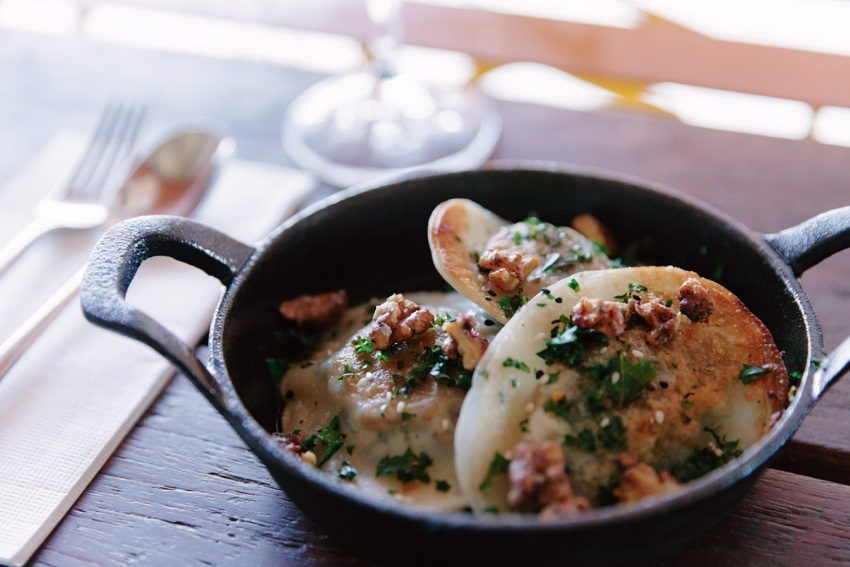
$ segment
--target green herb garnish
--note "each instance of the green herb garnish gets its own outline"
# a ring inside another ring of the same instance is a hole
[[[626,431],[623,425],[621,418],[618,416],[610,420],[610,422],[598,431],[597,436],[600,442],[604,448],[610,451],[626,451]]]
[[[515,295],[513,296],[503,297],[499,299],[497,303],[504,313],[505,317],[509,318],[513,317],[520,308],[528,302],[527,298],[521,295]]]
[[[739,379],[746,385],[747,385],[772,372],[772,365],[756,366],[752,366],[748,364],[743,364],[742,368],[739,374]]]
[[[355,376],[354,370],[347,363],[343,365],[343,372],[338,375],[336,379],[340,382],[346,378],[351,378]]]
[[[451,488],[450,484],[447,481],[443,480],[437,480],[435,483],[435,487],[437,491],[442,492],[448,492]]]
[[[647,291],[647,287],[641,284],[637,284],[629,283],[627,292],[623,294],[613,297],[622,302],[627,302],[631,298],[633,294],[639,293]]]
[[[375,352],[374,344],[370,338],[361,336],[356,336],[351,342],[351,344],[354,348],[355,353],[360,354],[370,354]]]
[[[624,357],[622,351],[618,351],[616,355],[610,358],[606,364],[599,364],[591,365],[587,370],[598,386],[600,395],[609,399],[616,407],[622,408],[641,397],[646,387],[655,378],[657,371],[651,362],[646,360],[640,360],[634,363]]]
[[[490,465],[485,479],[478,488],[483,493],[489,493],[495,481],[498,476],[507,472],[510,463],[511,462],[500,453],[496,451]]]
[[[381,459],[377,465],[376,476],[391,475],[395,475],[400,481],[405,482],[416,480],[426,483],[431,481],[426,469],[434,463],[428,453],[422,452],[417,456],[409,447],[403,454],[394,456],[386,456]]]
[[[578,281],[574,278],[572,278],[569,282],[568,284],[570,288],[574,290],[575,292],[579,292],[580,290],[580,285]]]
[[[721,438],[713,429],[705,426],[704,431],[709,432],[713,439],[713,445],[702,448],[697,448],[689,455],[685,461],[670,468],[670,473],[683,483],[700,477],[741,455],[742,451],[738,448],[739,440],[727,441],[725,437]]]
[[[564,437],[563,444],[569,447],[574,447],[579,450],[587,452],[594,452],[596,449],[596,444],[593,433],[589,429],[585,428],[577,436],[567,435]]]
[[[502,367],[512,367],[520,370],[527,373],[530,373],[530,367],[524,362],[511,358],[506,358],[503,362]]]
[[[320,468],[343,446],[346,435],[340,431],[340,420],[338,415],[333,417],[327,425],[323,427],[315,434],[310,436],[302,442],[302,447],[306,450],[313,450],[320,443],[324,445],[324,451],[321,456],[317,456],[316,468]]]
[[[554,401],[552,398],[548,399],[544,406],[544,411],[552,414],[566,421],[569,421],[568,413],[572,406],[565,397]]]
[[[583,361],[586,347],[595,344],[607,344],[607,337],[602,333],[596,331],[579,328],[575,326],[571,326],[559,332],[559,326],[553,329],[554,336],[545,342],[547,348],[537,353],[549,365],[560,363],[572,367],[580,365]]]

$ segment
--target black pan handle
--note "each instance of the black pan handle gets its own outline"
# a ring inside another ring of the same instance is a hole
[[[795,274],[799,276],[808,269],[819,263],[828,257],[842,250],[850,248],[850,205],[825,212],[794,226],[776,233],[765,235],[766,242],[787,260]]]
[[[787,260],[795,275],[799,276],[807,270],[835,253],[850,248],[850,206],[831,210],[816,216],[797,225],[776,233],[765,235],[766,242]],[[814,381],[814,395],[817,399],[833,384],[850,369],[850,338],[848,338],[831,354],[816,373]]]
[[[195,355],[193,349],[149,316],[129,305],[124,297],[143,260],[158,256],[167,256],[196,267],[217,278],[226,286],[230,284],[254,252],[253,248],[201,224],[181,217],[167,216],[148,216],[135,218],[119,223],[106,232],[95,247],[86,270],[81,290],[81,299],[84,315],[92,322],[145,343],[167,358],[186,374],[214,405],[222,412],[230,413],[228,399],[218,382]]]

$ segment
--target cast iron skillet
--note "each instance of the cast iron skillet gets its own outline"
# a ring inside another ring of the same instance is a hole
[[[665,553],[714,525],[754,483],[760,470],[784,445],[825,390],[850,367],[850,338],[826,359],[817,319],[798,279],[806,269],[850,245],[850,207],[834,210],[776,234],[760,235],[705,204],[661,187],[615,175],[535,163],[528,167],[508,167],[403,179],[381,187],[349,189],[289,219],[255,248],[192,221],[174,217],[142,217],[116,225],[100,241],[93,253],[81,292],[84,314],[93,322],[146,343],[170,360],[193,381],[267,467],[277,482],[316,524],[345,546],[378,560],[423,563],[525,564],[538,561],[609,562],[648,559]],[[804,372],[799,391],[775,429],[742,456],[674,494],[626,507],[612,507],[549,521],[520,516],[476,517],[464,513],[437,515],[370,500],[284,452],[269,433],[277,428],[278,399],[263,363],[269,336],[279,323],[276,306],[285,297],[348,288],[353,303],[393,292],[445,287],[432,266],[426,238],[427,217],[438,203],[452,197],[469,197],[508,219],[519,220],[534,210],[548,222],[567,224],[576,213],[591,212],[613,230],[620,242],[651,240],[656,244],[644,261],[681,266],[709,276],[722,264],[722,280],[771,330],[789,369]],[[208,367],[161,325],[125,303],[125,293],[142,261],[162,254],[201,268],[227,286],[212,323]],[[815,360],[827,360],[816,370]]]

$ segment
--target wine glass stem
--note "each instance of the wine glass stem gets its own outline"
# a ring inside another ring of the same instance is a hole
[[[372,54],[375,73],[382,78],[390,78],[396,74],[396,59],[402,39],[401,0],[368,0],[367,7],[368,14],[375,31],[369,43],[369,48]]]

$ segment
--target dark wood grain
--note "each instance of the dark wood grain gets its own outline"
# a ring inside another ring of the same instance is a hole
[[[186,380],[178,377],[135,429],[33,559],[39,565],[323,564],[361,564],[315,530],[274,484],[261,464]],[[198,115],[214,115],[227,123],[238,141],[240,157],[286,164],[278,145],[280,117],[288,101],[319,76],[265,64],[215,60],[4,32],[0,63],[0,181],[8,177],[59,128],[86,128],[108,95],[123,94],[148,100],[159,124],[187,121]],[[557,160],[622,171],[676,187],[706,201],[760,231],[771,232],[790,226],[826,209],[850,203],[846,172],[849,150],[805,141],[789,141],[693,128],[667,119],[621,112],[580,113],[501,102],[505,130],[496,157]],[[816,564],[850,562],[850,477],[850,379],[843,380],[822,399],[777,464],[790,472],[770,470],[732,517],[702,541],[670,560],[667,564]],[[828,348],[850,334],[847,304],[850,297],[850,253],[844,251],[809,271],[802,279],[820,316]],[[313,198],[333,192],[323,187]]]

